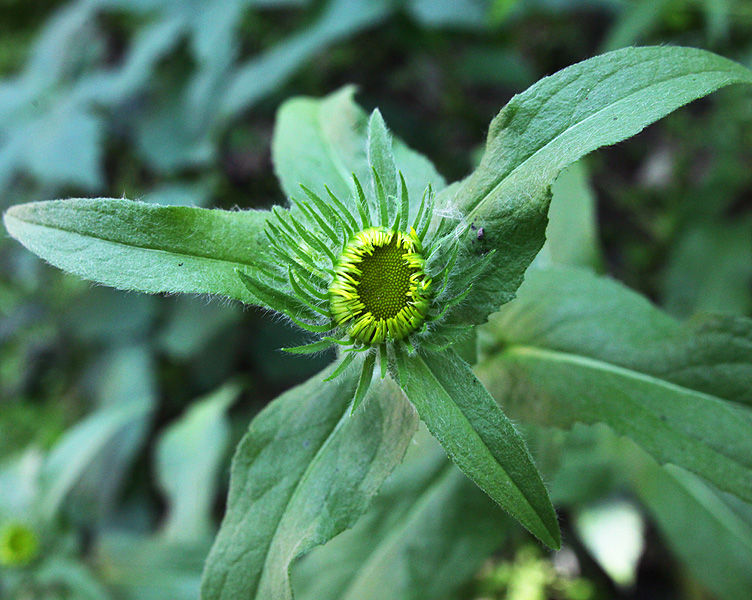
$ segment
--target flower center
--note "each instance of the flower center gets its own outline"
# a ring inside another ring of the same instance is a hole
[[[377,319],[387,319],[395,317],[409,302],[410,276],[418,270],[410,267],[403,258],[404,254],[402,249],[398,245],[398,237],[394,236],[386,246],[374,247],[370,254],[365,255],[360,264],[361,275],[356,289],[366,311],[370,311]]]
[[[350,324],[349,335],[353,338],[368,344],[380,344],[388,339],[395,340],[404,338],[422,325],[430,303],[429,296],[431,281],[425,273],[425,261],[422,256],[420,242],[414,231],[409,234],[380,227],[375,227],[358,232],[342,251],[329,292],[331,312],[337,325]]]

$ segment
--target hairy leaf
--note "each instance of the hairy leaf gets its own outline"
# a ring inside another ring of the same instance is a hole
[[[263,211],[227,211],[175,206],[156,206],[134,201],[114,199],[72,199],[22,204],[11,207],[4,215],[4,223],[10,234],[31,250],[55,266],[84,278],[117,288],[153,293],[164,292],[180,292],[223,295],[233,299],[249,302],[253,299],[237,275],[236,269],[252,270],[253,255],[267,243],[262,233],[267,213]]]
[[[331,367],[326,372],[283,394],[254,419],[248,432],[239,445],[233,462],[227,512],[206,565],[202,587],[202,599],[207,600],[246,598],[273,598],[281,600],[292,597],[288,572],[293,561],[316,545],[324,543],[355,522],[392,469],[402,458],[417,425],[417,419],[395,386],[386,380],[375,383],[361,407],[351,415],[350,407],[359,373],[350,369],[333,382],[323,383],[322,378],[331,372]]]
[[[446,597],[459,586],[468,582],[492,552],[499,548],[508,535],[512,521],[476,486],[448,461],[439,444],[421,427],[402,463],[385,483],[371,508],[352,529],[344,532],[330,542],[307,555],[293,570],[293,582],[297,596],[302,600],[370,600],[376,588],[382,600],[429,600]]]
[[[339,199],[346,200],[354,191],[352,176],[353,172],[364,183],[370,180],[371,174],[366,152],[368,119],[366,113],[352,100],[356,88],[348,86],[321,99],[307,98],[294,98],[283,104],[278,113],[272,148],[275,170],[286,195],[298,198],[302,196],[300,185],[305,185],[323,198],[327,198],[326,185]],[[397,139],[392,139],[392,150],[397,168],[404,174],[413,206],[418,204],[425,189],[430,183],[435,190],[442,189],[446,184],[429,161]]]
[[[616,143],[634,135],[650,124],[689,102],[729,84],[752,81],[752,72],[737,63],[702,50],[678,47],[644,47],[619,50],[578,63],[541,80],[524,92],[514,97],[491,123],[484,155],[478,168],[459,184],[448,187],[438,200],[439,208],[484,230],[483,240],[468,234],[459,268],[470,268],[480,257],[493,249],[497,250],[486,276],[476,282],[466,302],[452,315],[456,321],[481,323],[502,304],[512,299],[523,278],[525,271],[543,244],[551,185],[564,167],[599,147]]]
[[[631,438],[662,463],[672,463],[705,477],[720,488],[752,501],[752,398],[752,321],[740,318],[717,318],[685,326],[650,305],[646,300],[616,283],[575,269],[560,268],[530,272],[517,300],[505,307],[486,332],[497,346],[487,343],[487,351],[492,353],[478,368],[479,375],[494,395],[513,415],[544,425],[568,428],[577,423],[605,423],[618,433]]]
[[[441,353],[423,355],[419,353],[406,359],[408,375],[405,392],[432,434],[436,437],[454,463],[496,502],[543,542],[554,549],[560,546],[560,535],[555,513],[543,483],[522,438],[465,362],[449,349]]]

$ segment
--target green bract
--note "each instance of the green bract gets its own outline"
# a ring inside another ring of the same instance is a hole
[[[262,253],[253,272],[238,271],[242,281],[259,302],[285,315],[298,326],[320,338],[310,344],[285,349],[294,353],[314,353],[333,346],[340,346],[345,357],[328,379],[334,379],[352,364],[358,354],[363,354],[361,380],[352,404],[355,408],[365,397],[378,359],[382,378],[390,369],[404,380],[404,356],[415,354],[418,348],[436,349],[449,346],[458,339],[464,327],[442,328],[442,320],[449,310],[463,300],[472,288],[472,279],[480,274],[493,252],[489,252],[474,270],[464,273],[460,283],[453,279],[453,267],[457,259],[461,237],[469,227],[462,222],[434,216],[434,194],[429,185],[419,204],[411,208],[407,183],[400,172],[400,198],[387,192],[373,164],[373,194],[366,194],[357,175],[353,174],[353,194],[340,199],[327,187],[327,201],[303,185],[307,200],[292,199],[289,212],[276,206],[267,223],[268,250]],[[380,114],[371,121],[381,123]]]

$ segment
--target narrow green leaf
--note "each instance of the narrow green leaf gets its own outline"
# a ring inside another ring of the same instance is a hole
[[[323,381],[329,381],[333,380],[342,374],[350,365],[356,357],[357,353],[353,352],[349,352],[340,358],[336,366],[327,376]]]
[[[258,299],[256,302],[284,314],[289,317],[299,317],[316,318],[317,316],[313,309],[295,296],[280,291],[262,282],[251,277],[243,271],[238,271],[237,274],[249,291]]]
[[[407,358],[408,377],[405,392],[432,434],[436,437],[455,464],[496,502],[549,547],[558,548],[561,542],[557,519],[544,485],[522,438],[466,364],[451,349],[439,354],[428,355],[416,354]]]
[[[505,307],[487,330],[498,345],[496,352],[489,345],[490,356],[476,370],[496,398],[517,417],[545,425],[569,429],[576,423],[605,423],[621,435],[629,437],[660,462],[676,464],[711,481],[715,486],[752,502],[752,321],[740,318],[724,318],[683,325],[650,305],[645,299],[614,282],[573,268],[530,272],[517,300]]]
[[[578,63],[541,80],[526,91],[514,97],[491,123],[485,152],[478,168],[461,183],[447,188],[437,201],[438,209],[448,213],[457,213],[476,227],[485,229],[483,240],[467,235],[458,269],[470,264],[490,249],[498,249],[492,269],[478,281],[467,301],[452,317],[459,321],[481,323],[502,304],[512,299],[528,266],[543,245],[551,184],[566,166],[599,147],[616,143],[636,134],[650,124],[689,102],[730,84],[752,81],[752,72],[737,63],[702,50],[677,47],[645,47],[619,50]]]
[[[131,406],[122,407],[112,406],[96,411],[69,429],[52,451],[45,462],[42,472],[42,492],[41,513],[44,518],[49,519],[55,517],[65,499],[86,474],[89,469],[118,437],[124,433],[130,426],[143,420],[148,411],[145,407]]]
[[[351,416],[349,408],[355,389],[356,373],[348,371],[333,383],[322,383],[320,375],[282,395],[256,417],[238,448],[233,462],[227,512],[206,565],[202,587],[202,598],[206,600],[267,599],[292,599],[288,571],[293,561],[316,545],[324,543],[354,523],[364,511],[385,478],[402,458],[417,425],[416,418],[396,387],[387,380],[375,382],[361,409]]]
[[[355,412],[362,402],[365,397],[373,378],[376,357],[375,353],[371,352],[365,356],[361,373],[353,399],[351,412]]]
[[[294,354],[312,354],[327,350],[336,344],[336,341],[329,339],[325,339],[305,345],[293,347],[282,348],[283,351]]]
[[[400,181],[400,203],[399,210],[396,211],[395,222],[392,228],[395,230],[399,230],[403,228],[407,229],[409,218],[409,194],[404,176],[400,171],[399,175]]]
[[[11,207],[4,215],[4,223],[10,234],[31,250],[55,266],[84,278],[117,288],[153,293],[179,292],[223,295],[244,302],[253,302],[252,298],[235,273],[236,268],[253,269],[253,258],[266,243],[262,233],[267,211],[225,211],[175,206],[157,206],[134,201],[111,199],[72,199],[22,204]]]

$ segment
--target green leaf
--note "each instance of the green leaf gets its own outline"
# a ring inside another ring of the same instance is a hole
[[[166,292],[180,292],[223,295],[236,300],[252,302],[253,298],[236,273],[236,269],[252,270],[254,254],[267,245],[263,233],[267,211],[226,211],[174,206],[155,206],[135,201],[112,199],[72,199],[22,204],[11,207],[4,215],[4,223],[9,233],[29,249],[57,267],[85,278],[117,288],[153,293]]]
[[[350,369],[334,382],[322,383],[322,376],[331,373],[330,369],[282,395],[256,417],[238,448],[233,462],[227,512],[207,562],[202,585],[202,599],[207,600],[246,598],[292,598],[288,572],[293,561],[316,545],[324,543],[354,523],[365,510],[385,478],[402,458],[417,424],[417,418],[396,387],[387,380],[375,381],[361,408],[350,416],[350,404],[354,395],[358,372]]]
[[[63,501],[86,474],[90,466],[97,461],[103,452],[135,422],[140,422],[145,414],[134,407],[111,407],[97,411],[77,424],[66,433],[45,462],[41,475],[42,479],[42,498],[40,510],[43,518],[50,519],[57,515]]]
[[[75,484],[66,495],[66,514],[80,525],[99,525],[114,512],[120,492],[135,459],[145,442],[158,397],[155,378],[155,365],[148,347],[144,345],[134,345],[115,349],[102,355],[91,370],[97,374],[97,396],[99,407],[94,413],[64,435],[48,459],[45,476],[49,482],[71,475]],[[102,441],[92,446],[86,431]],[[119,414],[126,419],[118,426],[110,427],[119,422]],[[99,438],[103,430],[110,432],[105,438]],[[92,433],[100,425],[102,429]]]
[[[698,478],[680,468],[669,465],[662,468],[632,445],[624,455],[630,457],[629,472],[633,486],[676,556],[684,562],[692,576],[702,582],[713,595],[721,600],[735,600],[746,597],[752,587],[752,528],[735,514],[716,491]]]
[[[478,168],[461,183],[446,189],[437,200],[437,207],[445,213],[456,214],[478,228],[483,226],[485,235],[481,243],[471,235],[467,237],[458,269],[467,268],[492,249],[498,250],[486,276],[477,280],[466,303],[452,315],[455,321],[481,323],[502,304],[512,299],[523,278],[525,271],[543,244],[551,185],[565,167],[597,148],[624,140],[681,106],[729,84],[752,81],[752,72],[737,63],[702,50],[677,47],[645,47],[620,50],[578,63],[541,80],[526,91],[514,97],[491,123],[485,152]]]
[[[417,354],[406,359],[408,376],[405,392],[432,434],[436,437],[455,464],[496,502],[549,547],[558,548],[561,542],[557,519],[544,484],[520,435],[467,365],[451,349],[438,354]]]
[[[485,332],[497,346],[486,343],[486,353],[492,353],[478,368],[478,374],[494,395],[514,416],[544,425],[570,429],[575,423],[604,423],[620,434],[631,438],[661,463],[673,463],[704,477],[720,488],[751,502],[752,498],[752,343],[752,321],[740,318],[712,318],[685,326],[650,305],[645,299],[612,281],[568,267],[530,272],[517,300],[505,307]]]
[[[98,536],[95,551],[94,564],[108,566],[98,569],[97,575],[115,597],[130,600],[196,600],[199,596],[200,580],[203,563],[209,550],[211,540],[170,542],[160,536],[147,537],[134,531],[120,531],[109,529]]]
[[[445,597],[472,578],[487,558],[502,545],[509,533],[512,522],[490,499],[449,461],[439,445],[424,428],[420,428],[403,462],[386,481],[370,509],[353,528],[342,533],[324,546],[315,549],[293,567],[293,582],[297,597],[303,600],[371,600],[377,588],[379,600],[432,600]]]
[[[195,402],[181,419],[170,425],[158,439],[156,450],[156,474],[158,483],[168,499],[169,508],[168,517],[164,527],[166,537],[174,541],[198,540],[207,537],[211,529],[211,515],[218,472],[225,454],[230,432],[226,412],[240,391],[238,384],[228,384],[206,397]]]
[[[368,120],[367,115],[353,100],[354,86],[347,86],[321,99],[307,98],[294,98],[283,104],[278,113],[272,145],[272,155],[276,173],[285,195],[297,198],[301,196],[300,184],[304,185],[323,198],[328,198],[325,185],[339,198],[345,201],[354,194],[352,176],[353,172],[363,182],[370,181],[371,173],[366,154]],[[406,146],[403,142],[395,138],[391,142],[396,166],[405,176],[410,197],[413,203],[418,202],[429,183],[437,191],[445,187],[445,181],[426,158]]]

